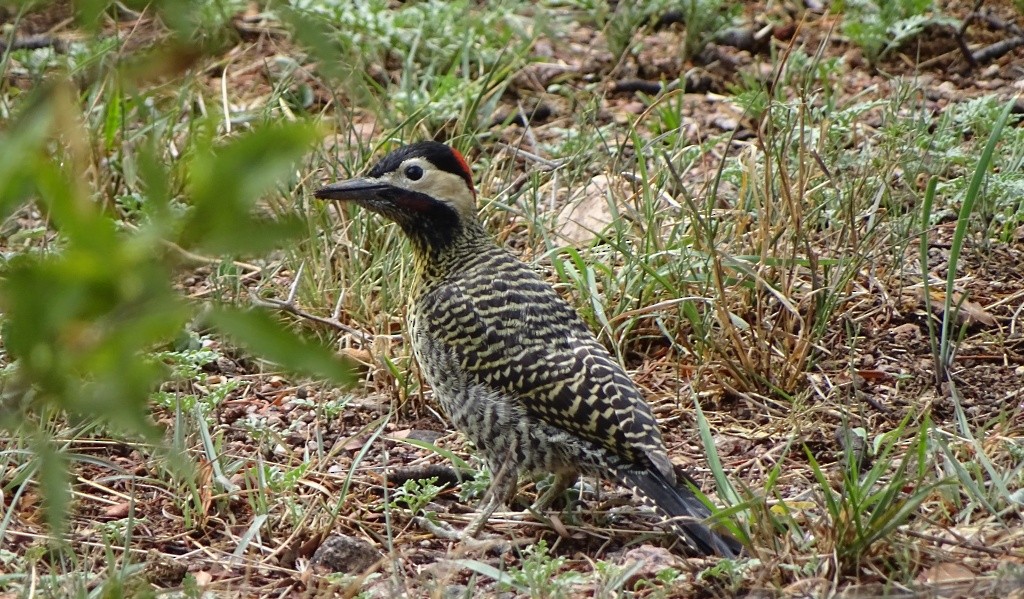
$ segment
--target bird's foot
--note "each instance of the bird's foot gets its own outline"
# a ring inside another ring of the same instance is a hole
[[[451,540],[460,542],[467,550],[480,552],[493,551],[501,553],[510,549],[512,545],[506,538],[498,535],[481,535],[480,531],[484,522],[477,523],[478,518],[473,521],[463,530],[456,529],[449,523],[442,521],[435,521],[425,517],[417,517],[413,519],[419,527],[438,538]]]
[[[481,530],[484,524],[479,517],[470,522],[464,529],[460,530],[455,529],[452,525],[446,522],[438,520],[436,521],[426,517],[416,517],[415,520],[418,525],[425,530],[438,537],[451,540],[458,540],[475,539],[480,536]],[[484,535],[484,539],[490,538],[494,535]]]
[[[574,473],[570,474],[558,473],[552,482],[547,488],[536,500],[529,508],[529,512],[543,512],[549,509],[555,501],[563,497],[566,491],[579,476]]]

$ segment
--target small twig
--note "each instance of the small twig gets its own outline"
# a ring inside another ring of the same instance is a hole
[[[962,23],[958,32],[958,36],[962,37],[965,33],[967,28],[974,19],[978,16],[978,11],[985,0],[976,0],[975,4]]]
[[[228,74],[232,59],[230,54],[225,65],[224,63],[220,80],[222,107],[224,114],[224,122],[225,132],[229,135],[232,131],[231,106],[228,95]]]
[[[504,143],[498,142],[496,146],[509,151],[516,155],[520,156],[529,161],[537,163],[549,170],[554,170],[562,167],[569,163],[571,159],[553,160],[547,159],[518,147]]]
[[[456,530],[449,523],[442,521],[434,522],[425,517],[417,516],[412,519],[420,528],[439,538],[459,542],[466,550],[484,552],[495,550],[499,553],[507,552],[513,547],[512,542],[505,538],[495,535],[488,534],[479,539],[468,534],[463,530]]]
[[[436,485],[441,486],[455,487],[463,482],[464,478],[470,478],[472,473],[458,470],[451,466],[431,463],[418,466],[409,466],[392,468],[385,472],[386,483],[395,486],[402,486],[406,481],[436,478]]]
[[[33,50],[51,47],[58,53],[65,53],[67,50],[67,43],[62,39],[46,34],[38,34],[15,39],[9,43],[0,39],[0,52],[20,50]]]
[[[612,91],[618,93],[630,93],[641,92],[650,95],[655,95],[659,94],[663,91],[663,87],[661,83],[657,81],[649,81],[638,79],[624,79],[613,82]]]
[[[161,243],[176,252],[188,262],[205,265],[219,265],[226,261],[219,258],[211,258],[197,254],[183,248],[174,242],[162,238]],[[239,261],[231,261],[230,263],[241,270],[248,271],[242,278],[248,278],[254,275],[262,273],[263,268],[253,264]],[[135,232],[139,232],[139,227],[131,223],[122,221],[120,225]]]
[[[294,305],[294,301],[297,294],[297,290],[304,270],[305,262],[301,262],[292,283],[290,287],[286,302],[291,305]]]
[[[978,66],[978,61],[967,45],[965,38],[966,29],[974,19],[984,0],[976,0],[975,5],[963,21],[959,29],[954,36],[962,54],[972,68]]]
[[[1024,29],[1023,29],[1015,23],[1002,20],[995,15],[987,13],[981,16],[985,23],[992,29],[1009,31],[1011,35],[1018,36],[1024,35]]]
[[[909,536],[932,542],[940,545],[950,545],[999,557],[1006,557],[1010,552],[989,548],[969,541],[954,531],[948,531],[956,538],[944,538],[910,530],[902,531]]]
[[[324,318],[305,311],[290,302],[271,298],[263,298],[255,296],[252,299],[252,303],[257,306],[277,309],[300,317],[309,320],[326,325],[357,337],[364,343],[371,343],[374,336],[349,326],[341,322],[336,318]],[[402,338],[402,335],[385,335],[385,337],[391,340],[398,340]]]
[[[866,403],[882,414],[891,415],[893,414],[893,411],[883,404],[869,395],[865,393],[862,397]]]
[[[955,35],[954,37],[962,55],[967,61],[972,68],[976,68],[979,63],[976,57],[971,51],[962,35]]]
[[[340,315],[343,309],[345,294],[343,289],[339,294],[336,303],[332,312],[332,318],[336,321],[340,321]]]
[[[965,18],[955,36],[957,42],[963,55],[972,67],[995,60],[1018,47],[1024,45],[1024,31],[1014,23],[1006,22],[991,14],[983,14],[979,12],[984,0],[976,0],[975,5]],[[976,52],[972,52],[967,46],[964,36],[969,25],[979,18],[983,19],[986,25],[994,29],[1002,31],[1008,31],[1013,37],[996,42]]]

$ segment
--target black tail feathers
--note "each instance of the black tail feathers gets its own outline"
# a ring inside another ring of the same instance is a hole
[[[730,558],[738,556],[743,548],[737,540],[729,535],[713,531],[701,522],[711,515],[709,509],[681,482],[675,486],[671,484],[661,475],[651,471],[624,471],[619,474],[625,483],[652,503],[660,513],[673,519],[673,524],[693,547],[705,555],[718,555]]]

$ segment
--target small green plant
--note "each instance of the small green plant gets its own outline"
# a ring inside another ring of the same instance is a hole
[[[762,565],[759,559],[749,560],[722,560],[697,574],[697,580],[704,584],[711,585],[722,595],[734,595],[740,592],[745,574],[755,570]]]
[[[642,578],[636,581],[632,589],[622,589],[629,591],[660,599],[676,596],[673,592],[673,587],[677,582],[686,578],[683,572],[673,567],[667,567],[658,571],[653,578]],[[645,565],[641,562],[637,562],[633,568],[612,568],[612,572],[618,572],[618,578],[632,577],[635,572]],[[607,595],[611,597],[622,596],[622,590],[617,593]]]
[[[551,599],[576,596],[579,591],[578,585],[586,582],[586,578],[582,573],[574,571],[561,571],[567,562],[565,557],[550,555],[546,541],[541,540],[523,551],[520,567],[507,570],[500,570],[491,565],[472,559],[455,560],[453,563],[494,580],[497,584],[498,589],[506,591],[512,590],[540,599]]]
[[[190,414],[197,409],[204,417],[209,418],[215,408],[225,400],[227,396],[242,385],[238,379],[226,379],[215,384],[208,384],[209,377],[202,369],[222,357],[220,353],[210,348],[208,337],[199,338],[188,335],[189,340],[182,349],[153,352],[152,359],[170,369],[167,383],[150,397],[154,404],[175,412],[181,410]]]
[[[428,505],[447,487],[443,485],[437,485],[437,476],[425,479],[408,479],[399,487],[394,490],[389,507],[393,509],[405,508],[414,514],[419,514]]]
[[[624,596],[624,592],[634,590],[626,588],[628,582],[644,565],[640,560],[627,565],[622,566],[604,561],[599,561],[594,564],[594,569],[596,577],[596,589],[593,596],[598,599]],[[637,589],[648,587],[657,589],[659,585],[653,584],[646,580],[641,580],[636,583]]]
[[[311,41],[310,50],[327,61],[338,62],[339,49],[346,58],[343,62],[354,66],[351,73],[332,72],[358,95],[376,95],[382,82],[369,80],[365,72],[399,59],[404,62],[399,81],[386,83],[388,101],[380,105],[378,118],[386,130],[385,138],[404,129],[420,127],[430,130],[446,126],[473,127],[481,120],[490,118],[511,74],[523,65],[532,40],[518,17],[497,6],[484,10],[472,10],[469,0],[446,2],[435,0],[407,4],[398,8],[377,0],[359,0],[351,3],[298,2],[296,8],[281,9],[282,16],[289,22],[298,37]],[[451,35],[451,23],[460,24],[458,35]]]
[[[928,15],[927,12],[935,10],[933,0],[844,0],[833,5],[833,10],[843,14],[843,31],[854,43],[861,47],[870,63],[874,63],[905,42],[921,34],[927,26],[940,25],[951,27],[959,27],[959,21],[954,18],[936,14]]]
[[[668,8],[670,2],[664,0],[658,0],[653,2],[635,3],[617,3],[614,14],[608,15],[606,3],[598,3],[591,13],[596,22],[603,25],[606,35],[610,52],[618,59],[624,54],[633,51],[633,39],[638,30],[645,27],[655,17]]]
[[[698,55],[724,29],[732,24],[733,20],[742,10],[742,4],[730,2],[723,0],[682,0],[678,5],[682,11],[686,30],[683,48],[683,60],[687,61]]]
[[[569,597],[574,586],[581,583],[586,579],[581,573],[574,571],[560,572],[565,564],[565,557],[551,556],[547,543],[543,539],[525,550],[520,568],[516,570],[510,570],[508,573],[514,583],[509,587],[527,589],[531,596],[541,598]]]
[[[269,468],[264,476],[269,485],[270,490],[277,493],[288,493],[293,492],[303,477],[306,475],[310,468],[310,462],[304,462],[293,468],[288,468],[284,469],[275,467]]]
[[[337,398],[325,400],[316,400],[308,398],[297,398],[292,401],[297,406],[315,409],[322,420],[327,421],[333,420],[343,413],[352,398],[352,395],[344,395]]]
[[[1003,514],[1006,506],[1016,506],[1021,504],[1021,479],[1024,474],[1024,462],[1019,462],[1013,467],[996,464],[990,457],[991,450],[986,450],[984,442],[989,435],[976,434],[970,431],[955,388],[953,399],[958,422],[958,429],[968,433],[953,435],[943,432],[936,434],[936,442],[944,459],[941,471],[958,483],[958,487],[968,501],[956,496],[952,502],[959,506],[958,519],[968,522],[975,512],[982,511],[996,515]]]
[[[670,11],[676,12],[685,29],[682,51],[683,62],[693,59],[725,28],[731,24],[734,17],[743,9],[740,3],[731,3],[724,0],[659,0],[653,2],[631,3],[618,3],[614,14],[610,16],[604,13],[603,3],[592,13],[597,23],[603,23],[610,51],[615,58],[634,51],[634,39],[636,33]]]
[[[468,502],[481,499],[484,495],[490,486],[491,480],[491,471],[481,463],[473,472],[472,478],[463,480],[460,487],[459,495],[460,501]]]

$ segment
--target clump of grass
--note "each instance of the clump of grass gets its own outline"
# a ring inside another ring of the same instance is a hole
[[[823,551],[835,555],[837,570],[855,573],[872,554],[880,555],[875,545],[883,540],[891,542],[896,530],[914,517],[923,502],[933,498],[939,487],[952,484],[951,480],[943,478],[934,481],[930,475],[931,465],[930,437],[933,433],[930,419],[925,417],[907,446],[899,447],[910,419],[905,419],[896,430],[878,436],[873,449],[873,465],[862,475],[860,466],[863,462],[848,449],[844,457],[840,488],[837,492],[813,455],[807,454],[811,469],[819,485],[828,523],[817,527]]]

